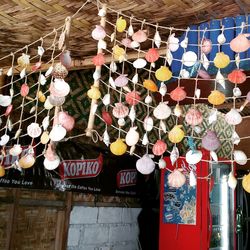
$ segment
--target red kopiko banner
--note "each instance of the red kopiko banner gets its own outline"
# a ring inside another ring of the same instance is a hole
[[[137,173],[136,169],[124,169],[126,170],[122,170],[117,173],[117,187],[120,188],[129,186],[133,186],[136,185],[137,179]]]

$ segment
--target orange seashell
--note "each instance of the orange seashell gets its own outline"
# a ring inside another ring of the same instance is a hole
[[[92,61],[95,66],[100,66],[104,64],[105,62],[105,58],[103,53],[99,53],[94,57],[93,57]]]
[[[215,91],[212,91],[210,95],[209,94],[208,99],[209,103],[213,104],[214,105],[220,105],[224,103],[225,99],[225,95],[221,92],[217,90],[213,90]]]
[[[132,92],[127,93],[125,97],[126,98],[126,102],[130,105],[135,105],[139,103],[140,99],[140,93],[136,91],[132,91]]]
[[[147,38],[146,31],[144,30],[139,30],[133,34],[132,37],[133,40],[139,43],[141,43],[147,40]]]
[[[27,83],[23,83],[25,84],[22,84],[20,92],[21,96],[26,97],[28,95],[29,91],[29,85],[28,87]]]
[[[157,85],[154,83],[155,82],[149,79],[146,80],[144,80],[143,85],[145,88],[153,92],[159,91],[158,90],[158,89]]]
[[[194,126],[198,125],[202,123],[203,119],[201,112],[199,110],[192,108],[191,109],[190,108],[186,114],[185,119],[185,120],[189,125]]]
[[[159,54],[157,50],[158,49],[152,48],[150,49],[149,49],[145,56],[145,57],[148,62],[152,63],[158,60],[159,58]]]
[[[231,39],[230,46],[231,50],[232,50],[237,53],[243,52],[248,50],[250,47],[250,40],[249,42],[248,38],[250,35],[250,34],[239,34],[237,37],[232,40]]]
[[[167,150],[167,146],[165,142],[161,140],[157,140],[157,141],[154,145],[152,149],[154,155],[160,156],[161,155]]]
[[[233,70],[229,75],[228,73],[228,80],[233,83],[236,84],[240,84],[245,82],[246,80],[246,74],[240,69],[235,69],[237,70]]]
[[[185,99],[187,94],[185,90],[184,91],[184,87],[179,87],[175,88],[172,92],[171,90],[170,96],[172,100],[177,101],[181,101]]]

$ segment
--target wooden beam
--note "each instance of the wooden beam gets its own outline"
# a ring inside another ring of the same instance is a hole
[[[56,231],[55,244],[55,250],[59,250],[62,249],[63,241],[64,241],[63,236],[64,220],[65,212],[62,210],[58,210],[57,213]]]
[[[217,106],[215,107],[219,110],[225,109],[229,109],[233,108],[233,102],[229,103],[225,103]],[[236,101],[235,106],[237,109],[241,107],[244,103],[246,101],[239,101],[241,102],[237,102]],[[249,103],[244,107],[246,107],[250,106],[250,103]]]

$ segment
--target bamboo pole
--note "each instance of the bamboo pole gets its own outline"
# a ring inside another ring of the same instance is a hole
[[[94,124],[95,116],[95,111],[97,103],[97,100],[92,99],[91,104],[90,112],[89,114],[88,125],[86,131],[86,136],[90,137],[92,136],[92,132]],[[106,16],[102,16],[104,17],[101,17],[100,24],[103,28],[105,28],[106,22]],[[99,85],[100,83],[99,79],[97,80],[95,80],[93,85],[99,89]],[[98,54],[103,52],[104,51],[100,48],[98,48],[97,53]],[[96,66],[96,71],[101,71],[101,66]],[[107,7],[106,5],[107,4],[103,4],[102,7],[105,12]]]

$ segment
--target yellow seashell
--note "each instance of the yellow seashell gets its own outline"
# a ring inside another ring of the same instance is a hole
[[[49,137],[49,133],[46,131],[44,131],[41,136],[40,140],[42,144],[47,144],[49,142],[50,138]]]
[[[38,94],[38,99],[39,101],[44,103],[46,100],[46,98],[42,91],[39,91]]]
[[[123,142],[123,140],[118,138],[115,142],[111,143],[110,148],[111,152],[115,155],[119,156],[124,154],[125,153],[127,149],[127,145]]]
[[[120,16],[118,20],[117,18],[116,24],[116,28],[118,32],[122,32],[126,29],[126,25],[127,25],[125,18],[124,20],[122,16],[121,17]]]
[[[5,174],[5,170],[4,166],[0,165],[0,177],[3,177]]]
[[[125,50],[117,45],[115,45],[112,50],[113,50],[114,59],[116,60],[120,60],[119,61],[123,58],[125,58]]]
[[[208,99],[209,103],[213,104],[214,105],[220,105],[224,103],[225,99],[225,95],[221,92],[217,90],[213,90],[215,91],[212,91],[210,95],[209,94]]]
[[[184,131],[181,129],[182,125],[175,125],[171,130],[170,132],[169,130],[168,136],[169,140],[173,143],[178,143],[182,141],[185,135]]]
[[[153,92],[159,91],[158,90],[158,89],[157,85],[154,83],[155,82],[149,79],[146,80],[144,80],[143,85],[145,88]]]
[[[22,157],[21,158],[18,163],[19,163],[19,166],[25,169],[29,168],[33,166],[35,162],[35,159],[33,155],[32,154],[29,154],[25,155]]]
[[[171,79],[172,75],[172,73],[169,69],[169,68],[165,66],[161,66],[155,73],[155,78],[156,76],[157,80],[162,81],[166,81],[170,79]]]
[[[224,68],[228,66],[230,62],[230,59],[228,55],[224,54],[224,52],[219,52],[217,53],[216,54],[216,55],[214,59],[214,65],[218,68]]]
[[[18,57],[17,62],[20,67],[25,68],[25,67],[29,66],[30,62],[30,56],[24,53],[22,53],[22,56]]]
[[[101,93],[98,87],[96,87],[93,85],[92,84],[91,89],[88,90],[87,94],[89,98],[96,100],[100,98],[101,97]]]
[[[246,175],[245,174],[242,181],[242,185],[245,191],[249,193],[250,193],[250,173]]]

